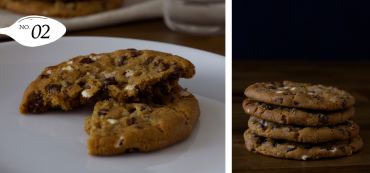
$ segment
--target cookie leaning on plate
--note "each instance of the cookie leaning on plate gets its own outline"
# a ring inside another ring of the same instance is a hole
[[[118,50],[112,53],[94,54],[76,57],[58,65],[45,68],[41,74],[26,89],[19,109],[22,114],[43,112],[50,108],[60,108],[64,110],[71,110],[73,107],[93,101],[110,98],[114,98],[121,102],[130,101],[144,101],[155,93],[161,93],[169,92],[173,87],[177,86],[179,78],[192,78],[195,74],[195,67],[190,61],[178,56],[161,52],[149,50],[142,50],[128,49],[126,50]]]
[[[199,105],[197,99],[190,93],[184,90],[180,86],[176,86],[169,94],[163,94],[158,96],[163,100],[161,106],[153,102],[139,103],[126,103],[118,102],[113,99],[101,101],[96,104],[94,110],[92,117],[85,118],[85,130],[90,136],[88,143],[89,154],[96,155],[110,155],[131,152],[147,152],[159,149],[173,144],[183,140],[189,136],[200,115]]]
[[[267,120],[273,122],[281,124],[290,124],[306,126],[323,126],[344,123],[355,115],[355,110],[353,106],[349,108],[341,110],[328,112],[310,110],[306,109],[294,108],[279,106],[271,104],[264,103],[253,99],[248,98],[243,101],[243,108],[247,114],[259,117]]]
[[[351,107],[355,104],[355,100],[353,96],[344,90],[340,90],[335,87],[328,87],[321,85],[312,85],[308,83],[299,83],[288,81],[284,81],[283,86],[280,82],[261,83],[257,83],[250,86],[246,89],[244,93],[247,97],[263,102],[276,105],[289,107],[309,109],[318,110],[330,111],[344,109]]]
[[[0,7],[4,8],[11,11],[28,15],[37,15],[59,17],[70,17],[83,16],[110,10],[118,8],[122,6],[124,0],[63,0],[0,0]]]
[[[282,140],[276,140],[269,138],[265,138],[253,133],[249,129],[244,134],[245,143],[247,150],[251,151],[265,155],[282,158],[286,158],[300,160],[312,159],[313,160],[323,158],[333,158],[352,155],[351,153],[359,151],[363,147],[363,143],[362,138],[358,136],[341,141],[336,141],[324,143],[312,144],[306,144],[293,142]]]
[[[316,127],[311,127],[291,125],[282,125],[275,123],[253,116],[251,116],[248,122],[248,126],[251,131],[252,132],[264,137],[276,139],[280,139],[290,141],[308,143],[321,143],[339,140],[345,140],[359,135],[359,131],[360,129],[358,125],[353,121],[349,120],[345,123],[335,125]]]

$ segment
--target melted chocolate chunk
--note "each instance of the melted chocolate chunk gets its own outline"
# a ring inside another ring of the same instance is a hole
[[[136,118],[132,117],[131,117],[130,121],[130,125],[136,124]]]
[[[296,101],[294,101],[294,105],[298,105],[300,104]]]
[[[33,111],[37,112],[41,111],[41,107],[43,106],[43,101],[42,99],[38,94],[34,93],[33,96],[32,100],[30,102],[31,107],[32,105]]]
[[[268,86],[267,89],[276,89],[276,87],[274,86]]]
[[[135,112],[136,110],[136,108],[131,108],[133,109],[130,109],[127,111],[131,114]]]
[[[337,148],[343,152],[345,152],[345,147],[344,146],[341,146]]]
[[[131,53],[131,57],[136,57],[140,55],[141,55],[141,51],[137,52],[133,51]]]
[[[329,123],[329,118],[325,115],[324,115],[320,118],[320,122],[324,123],[325,124]]]
[[[83,58],[82,61],[81,59],[79,63],[86,64],[93,62],[91,58]]]
[[[147,59],[146,64],[147,65],[149,65],[152,61],[153,63],[154,58],[155,57],[151,57]]]
[[[346,100],[342,100],[342,107],[345,107],[347,103],[347,101]]]
[[[50,84],[47,88],[47,89],[49,92],[50,94],[50,92],[55,90],[58,91],[60,90],[62,86],[60,85],[54,84]]]
[[[118,63],[119,66],[123,66],[125,61],[127,57],[128,56],[122,56],[119,62]]]
[[[297,148],[292,147],[294,148],[288,147],[287,148],[288,153],[289,152],[295,150]]]
[[[283,98],[279,98],[277,101],[278,104],[282,104],[283,102]]]
[[[114,77],[109,77],[111,78],[108,78],[103,81],[104,85],[117,85],[118,83],[115,79]]]
[[[101,109],[98,111],[98,115],[106,115],[108,111],[108,109]]]
[[[258,127],[258,129],[262,129],[264,127],[263,124],[260,124]]]
[[[275,124],[272,129],[275,130],[281,127],[281,125],[277,124]]]
[[[147,108],[143,106],[142,105],[140,110],[143,111]]]
[[[49,75],[41,75],[41,79],[48,79],[49,77]]]

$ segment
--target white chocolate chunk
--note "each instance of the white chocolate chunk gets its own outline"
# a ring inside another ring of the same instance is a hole
[[[275,93],[282,93],[284,91],[278,91]]]
[[[129,90],[134,90],[136,85],[128,85],[123,89],[127,90],[131,91]]]
[[[126,73],[126,78],[128,78],[132,76],[133,74],[134,73],[130,70],[127,70]]]
[[[334,153],[337,149],[335,147],[333,150],[329,150],[329,151]]]
[[[180,95],[183,97],[187,97],[191,94],[190,93],[184,90],[182,90],[181,92],[180,90]]]
[[[308,155],[303,155],[302,158],[302,160],[306,160],[308,157]]]
[[[66,66],[68,67],[63,67],[62,70],[72,71],[74,69],[70,66]]]
[[[82,96],[86,98],[90,98],[92,95],[89,93],[90,89],[87,89],[82,92]]]
[[[286,89],[289,89],[291,87],[287,86],[282,88]]]
[[[72,61],[68,61],[67,64],[72,64],[74,62]]]
[[[51,70],[49,70],[45,73],[49,75],[51,74]]]
[[[91,56],[89,58],[95,61],[96,61],[102,57],[100,55],[96,56],[89,55]]]
[[[247,109],[247,113],[250,113],[250,111],[251,110]]]
[[[114,119],[107,119],[107,120],[110,124],[114,124],[118,123],[118,121]]]
[[[104,70],[103,75],[107,78],[113,77],[116,73],[115,71],[114,71],[110,73],[106,71],[105,72]]]
[[[120,145],[123,140],[123,139],[122,135],[115,146],[115,148],[118,148],[122,145]]]
[[[296,87],[292,87],[294,88],[289,89],[293,91],[294,90],[296,90]]]

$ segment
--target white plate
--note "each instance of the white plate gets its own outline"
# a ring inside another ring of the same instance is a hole
[[[14,42],[0,44],[0,153],[0,172],[19,172],[56,173],[77,172],[81,173],[90,172],[201,172],[225,172],[225,129],[224,84],[225,78],[224,57],[214,54],[190,48],[168,44],[141,40],[98,37],[66,37],[46,46],[31,48],[21,46]],[[85,141],[90,137],[84,132],[84,118],[91,115],[93,108],[92,104],[79,107],[72,111],[52,110],[39,114],[21,115],[18,110],[24,90],[46,66],[54,65],[73,57],[93,53],[111,52],[115,50],[124,48],[151,49],[172,53],[186,58],[193,62],[196,67],[197,73],[194,78],[187,80],[180,80],[180,84],[184,87],[188,87],[190,92],[195,93],[201,107],[201,116],[194,128],[190,137],[181,142],[157,151],[146,153],[134,153],[105,157],[89,156]]]

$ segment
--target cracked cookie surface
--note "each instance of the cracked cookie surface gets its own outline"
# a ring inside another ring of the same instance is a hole
[[[85,56],[79,56],[62,63],[58,65],[45,68],[41,74],[26,89],[19,109],[22,114],[42,112],[50,108],[60,108],[64,110],[70,110],[74,107],[83,104],[96,100],[114,98],[121,102],[130,101],[144,101],[156,93],[168,93],[173,87],[177,86],[179,78],[192,78],[195,74],[195,67],[190,61],[178,56],[161,52],[149,50],[142,50],[128,49],[126,50],[118,50],[112,53],[92,54]]]
[[[320,143],[333,141],[340,140],[345,140],[359,135],[359,127],[353,120],[349,120],[345,123],[335,125],[316,127],[311,127],[288,125],[283,125],[275,123],[253,116],[251,116],[248,122],[248,126],[251,131],[252,132],[264,137],[284,140],[297,142],[310,143]]]
[[[243,108],[247,114],[253,115],[272,122],[282,124],[290,124],[306,126],[324,126],[338,124],[346,122],[348,119],[352,118],[355,114],[355,109],[353,106],[349,108],[343,110],[327,112],[323,111],[316,111],[304,109],[294,108],[279,106],[271,104],[264,103],[253,99],[248,98],[243,101]]]
[[[250,86],[246,89],[244,93],[247,97],[260,101],[271,104],[282,106],[298,108],[330,111],[344,109],[351,107],[355,104],[355,100],[353,96],[349,93],[343,90],[339,90],[338,88],[334,87],[329,87],[321,85],[312,85],[308,83],[299,83],[288,81],[284,81],[284,83],[282,84],[278,82],[262,83],[257,83]]]
[[[245,143],[247,150],[251,151],[265,155],[274,157],[301,160],[314,160],[322,158],[333,158],[352,155],[353,152],[357,152],[362,148],[363,144],[361,137],[357,136],[346,140],[323,143],[313,144],[308,144],[293,142],[282,140],[276,140],[269,138],[261,137],[257,134],[253,133],[248,129],[244,134]]]
[[[124,0],[0,0],[0,7],[1,7],[14,12],[30,15],[37,15],[59,17],[70,17],[83,16],[110,10],[118,8],[122,6]]]
[[[154,102],[138,103],[126,103],[118,102],[112,99],[108,100],[100,101],[95,105],[94,111],[92,117],[85,118],[85,130],[90,136],[87,142],[90,155],[110,155],[131,152],[146,152],[156,150],[173,144],[183,140],[189,136],[200,115],[200,109],[197,99],[190,93],[177,86],[168,94],[160,95],[163,101],[161,105],[155,104]]]

